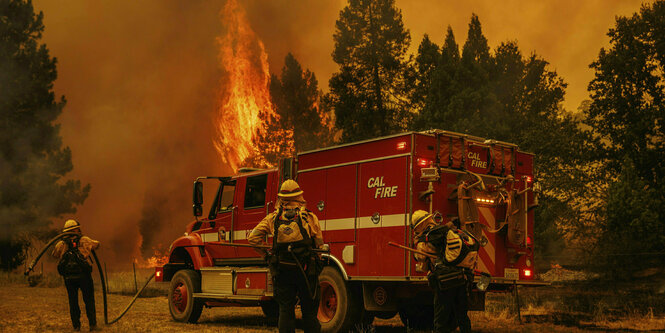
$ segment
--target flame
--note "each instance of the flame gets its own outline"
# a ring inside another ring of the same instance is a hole
[[[154,253],[152,257],[140,260],[135,260],[135,262],[139,268],[152,268],[162,266],[169,262],[169,257],[168,253],[159,250],[155,248],[153,249]]]
[[[220,14],[226,33],[216,39],[220,49],[218,58],[225,75],[221,83],[218,100],[218,113],[215,125],[217,134],[214,144],[223,161],[235,170],[248,158],[261,153],[256,143],[259,138],[265,137],[268,126],[268,121],[279,118],[270,99],[269,84],[270,78],[267,54],[263,44],[251,28],[248,21],[244,10],[238,5],[236,0],[229,0]]]

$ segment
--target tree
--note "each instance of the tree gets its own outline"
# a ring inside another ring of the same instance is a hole
[[[536,175],[545,191],[541,194],[540,206],[536,209],[538,247],[536,252],[541,255],[548,251],[562,248],[561,226],[573,233],[581,229],[591,215],[588,210],[597,208],[592,202],[597,196],[595,185],[597,180],[595,170],[588,165],[596,156],[593,150],[594,140],[588,132],[581,129],[577,120],[560,107],[564,97],[566,85],[562,78],[554,71],[548,70],[548,62],[534,54],[524,58],[516,42],[503,42],[491,53],[486,39],[483,35],[479,18],[474,14],[470,20],[467,38],[461,56],[452,29],[448,29],[438,65],[432,74],[431,86],[423,109],[418,115],[415,122],[416,129],[439,128],[515,143],[523,150],[536,153]]]
[[[441,48],[438,61],[432,71],[423,106],[415,119],[414,128],[420,130],[432,128],[451,129],[450,124],[455,120],[459,119],[460,115],[454,115],[451,111],[452,105],[452,96],[456,95],[459,90],[460,55],[458,46],[456,42],[452,28],[448,26],[444,42]]]
[[[429,39],[429,35],[425,34],[419,46],[417,55],[415,59],[415,86],[412,92],[411,98],[411,102],[416,111],[422,110],[430,90],[433,72],[435,71],[440,61],[441,54],[438,46]]]
[[[2,256],[1,268],[13,268],[22,263],[21,248],[14,245],[21,238],[20,233],[42,231],[48,228],[52,219],[76,212],[76,205],[81,205],[89,193],[90,185],[82,186],[80,181],[62,179],[73,169],[69,147],[63,147],[59,125],[54,123],[65,105],[64,97],[56,98],[52,87],[57,75],[55,58],[51,57],[45,45],[38,44],[44,30],[42,13],[35,14],[30,1],[10,0],[0,2],[0,180],[0,240],[0,251],[5,254],[13,251],[12,257],[21,260],[13,260]]]
[[[285,58],[285,63],[280,78],[275,75],[271,75],[270,89],[272,100],[283,127],[293,132],[294,148],[298,152],[326,146],[331,142],[329,120],[323,110],[320,99],[322,95],[318,88],[318,83],[314,73],[304,69],[290,52]]]
[[[403,25],[401,11],[396,8],[393,0],[350,0],[348,5],[342,10],[336,24],[336,30],[334,34],[335,46],[332,55],[334,60],[340,67],[339,72],[334,73],[329,83],[330,87],[329,99],[336,115],[336,126],[343,131],[342,140],[347,142],[367,138],[382,136],[405,129],[411,114],[409,102],[409,92],[411,85],[409,80],[410,60],[407,56],[410,39],[409,31]]]
[[[601,48],[598,59],[589,66],[595,70],[595,78],[588,84],[592,102],[587,111],[588,123],[608,144],[604,147],[608,160],[608,171],[615,176],[620,172],[624,155],[628,157],[635,167],[635,171],[650,184],[664,184],[665,172],[665,101],[665,1],[661,0],[653,3],[643,5],[640,12],[630,17],[617,17],[615,28],[609,29],[610,45],[609,49]]]
[[[604,170],[609,184],[605,193],[607,198],[602,209],[601,233],[597,250],[598,259],[613,276],[625,277],[630,270],[644,267],[662,265],[665,251],[665,221],[665,198],[663,194],[665,189],[665,97],[665,1],[660,0],[650,4],[644,4],[639,12],[629,17],[617,17],[615,26],[609,30],[610,47],[601,49],[597,60],[589,66],[595,70],[595,78],[588,84],[592,102],[583,111],[587,117],[586,121],[603,141]],[[646,260],[642,253],[659,252],[660,261]]]

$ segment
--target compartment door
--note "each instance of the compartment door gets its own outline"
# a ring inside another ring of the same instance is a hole
[[[358,276],[406,276],[406,255],[404,250],[388,245],[389,240],[403,245],[406,241],[407,219],[407,203],[408,193],[407,182],[409,171],[407,157],[369,162],[360,165],[358,187],[358,219],[357,223],[358,265]]]

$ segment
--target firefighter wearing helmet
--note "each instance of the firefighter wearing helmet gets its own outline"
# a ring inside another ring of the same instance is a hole
[[[76,220],[71,219],[66,221],[62,230],[63,233],[75,233],[74,235],[66,236],[55,245],[52,255],[59,260],[57,267],[59,274],[63,276],[68,296],[70,315],[74,330],[79,331],[81,326],[80,319],[81,313],[78,302],[78,290],[80,289],[83,297],[90,330],[93,331],[97,329],[96,314],[94,296],[94,287],[91,272],[92,271],[91,252],[99,247],[99,242],[86,236],[82,236],[80,225]]]
[[[438,225],[434,220],[431,214],[420,209],[412,214],[411,223],[417,250],[436,256],[436,259],[420,254],[414,254],[414,258],[418,261],[417,268],[427,268],[429,285],[433,288],[434,304],[434,332],[451,332],[459,326],[461,332],[471,332],[471,324],[467,313],[468,309],[468,288],[472,279],[469,275],[470,270],[457,265],[467,265],[471,260],[475,264],[473,252],[468,252],[468,247],[459,237],[459,225],[455,225],[455,221],[460,221],[455,218],[444,225]],[[466,252],[458,250],[465,246]],[[455,253],[459,254],[453,258]]]
[[[281,185],[275,211],[267,215],[252,231],[248,238],[250,245],[263,245],[268,235],[272,236],[271,245],[273,250],[269,251],[256,248],[268,262],[273,279],[274,297],[279,305],[279,316],[278,325],[280,333],[295,332],[295,306],[299,297],[301,307],[304,332],[320,332],[321,327],[317,318],[320,296],[318,285],[318,276],[323,268],[319,257],[311,250],[323,246],[322,234],[318,219],[315,214],[306,209],[306,202],[303,197],[303,192],[295,181],[287,180]]]

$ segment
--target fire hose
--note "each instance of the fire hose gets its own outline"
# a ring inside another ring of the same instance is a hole
[[[154,276],[154,274],[149,277],[141,289],[136,293],[131,301],[120,314],[120,315],[110,321],[108,319],[108,310],[106,286],[106,280],[99,260],[94,250],[91,250],[92,254],[98,270],[102,287],[104,310],[104,321],[107,326],[115,323],[123,317],[133,305],[138,297],[147,286]],[[24,274],[27,276],[34,268],[34,267],[46,251],[57,241],[67,236],[79,235],[78,233],[72,232],[66,232],[58,235],[51,239],[43,248],[37,256],[29,265]]]

